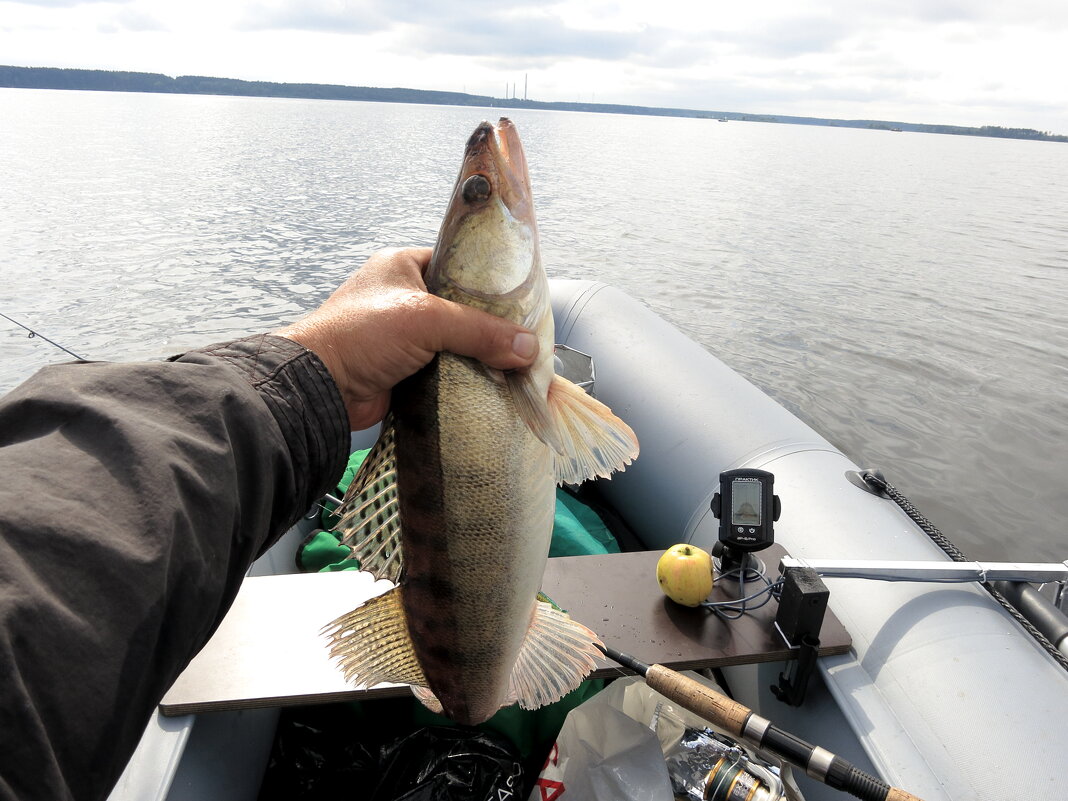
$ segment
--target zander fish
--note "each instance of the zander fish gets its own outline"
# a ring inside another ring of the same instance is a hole
[[[557,481],[573,483],[621,469],[638,455],[638,443],[631,429],[599,402],[553,372],[554,327],[546,275],[542,267],[526,160],[515,126],[503,117],[497,126],[483,122],[468,140],[461,169],[425,279],[430,292],[518,322],[538,334],[539,360],[527,370],[503,373],[445,351],[395,390],[381,436],[345,494],[338,528],[363,569],[398,585],[324,627],[331,653],[348,679],[361,686],[387,681],[408,683],[425,705],[465,725],[483,722],[503,706],[518,703],[529,710],[555,701],[576,687],[594,667],[596,634],[549,604],[536,600],[551,543]]]

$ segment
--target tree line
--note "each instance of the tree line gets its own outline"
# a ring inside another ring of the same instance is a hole
[[[199,76],[172,77],[155,73],[58,68],[0,66],[0,87],[50,89],[298,98],[514,108],[524,108],[768,122],[862,128],[875,128],[887,130],[1068,142],[1068,137],[1032,129],[995,126],[972,127],[905,123],[869,120],[839,120],[819,118],[625,105],[569,102],[549,102],[512,98],[503,98],[444,91],[302,83],[282,83]]]

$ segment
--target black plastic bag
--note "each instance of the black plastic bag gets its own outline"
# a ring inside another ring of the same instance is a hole
[[[284,710],[279,722],[274,746],[259,795],[259,801],[340,801],[365,797],[377,782],[379,771],[378,747],[350,734],[354,728],[337,725],[347,717],[334,715],[325,707],[292,710]]]
[[[382,774],[371,801],[506,801],[520,797],[523,790],[523,768],[518,753],[509,740],[495,733],[463,728],[429,727],[418,730],[383,749]]]

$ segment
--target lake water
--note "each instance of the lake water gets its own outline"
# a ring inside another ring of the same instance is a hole
[[[805,420],[861,465],[877,466],[968,554],[976,559],[1061,560],[1067,557],[1068,483],[1068,147],[1064,144],[706,120],[513,111],[531,164],[545,263],[550,275],[604,280],[643,300]],[[269,329],[315,306],[370,253],[384,246],[433,243],[469,131],[495,110],[345,102],[0,89],[0,310],[90,359],[155,358],[214,341]],[[0,391],[7,391],[42,365],[69,357],[0,318]]]

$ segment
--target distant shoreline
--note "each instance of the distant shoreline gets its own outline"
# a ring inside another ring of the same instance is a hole
[[[455,92],[398,88],[364,87],[324,84],[266,82],[197,76],[172,77],[155,73],[36,67],[0,66],[0,88],[22,88],[273,97],[492,107],[698,118],[717,120],[750,121],[957,135],[1067,142],[1068,137],[1032,129],[995,126],[974,127],[922,124],[877,120],[853,120],[610,104],[538,101],[515,98],[499,98]]]

